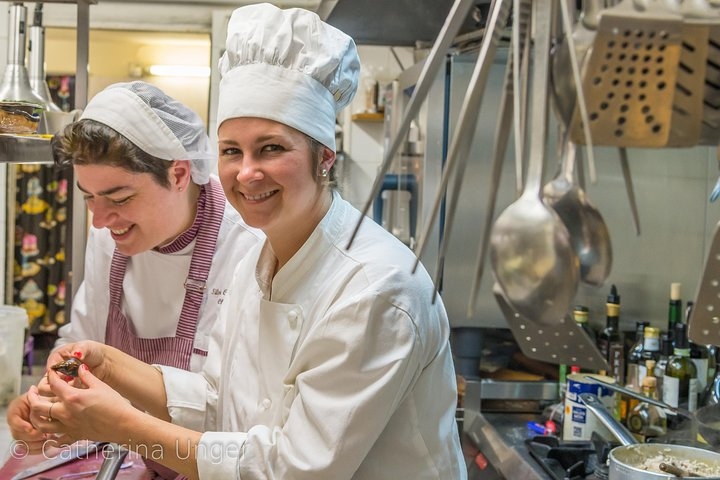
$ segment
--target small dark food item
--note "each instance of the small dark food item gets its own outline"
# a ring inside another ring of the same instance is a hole
[[[78,369],[82,363],[79,359],[75,358],[70,358],[70,359],[60,362],[52,366],[51,368],[56,371],[62,374],[74,377],[78,377]]]

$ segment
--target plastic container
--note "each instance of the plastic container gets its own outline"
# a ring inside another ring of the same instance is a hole
[[[0,406],[4,407],[20,394],[25,331],[28,325],[28,317],[26,312],[23,308],[12,306],[0,305],[0,373]]]

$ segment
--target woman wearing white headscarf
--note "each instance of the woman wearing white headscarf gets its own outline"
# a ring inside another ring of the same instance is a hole
[[[73,301],[70,323],[60,329],[57,346],[86,339],[107,343],[145,362],[174,366],[186,370],[201,371],[207,355],[210,333],[229,285],[234,267],[263,234],[248,228],[236,211],[228,206],[217,177],[209,175],[218,154],[210,145],[203,123],[198,115],[154,86],[143,82],[114,84],[94,96],[78,121],[68,126],[52,140],[56,164],[74,166],[75,179],[92,214],[92,227],[89,232],[83,281]],[[8,418],[14,438],[26,441],[33,451],[45,439],[23,416],[25,401],[24,397],[11,407]]]
[[[449,325],[442,301],[432,304],[433,285],[425,269],[410,273],[415,256],[398,240],[372,221],[364,221],[351,248],[345,249],[360,213],[329,187],[335,158],[334,123],[336,113],[349,102],[356,91],[359,63],[353,40],[320,20],[313,12],[297,9],[281,10],[267,4],[237,8],[230,20],[225,54],[220,64],[219,173],[227,197],[249,225],[262,229],[268,239],[245,257],[235,273],[229,297],[223,305],[204,371],[198,375],[172,368],[143,365],[113,349],[86,341],[59,351],[50,362],[81,352],[84,363],[79,376],[86,389],[75,388],[50,374],[50,385],[61,401],[53,405],[31,391],[33,418],[47,432],[66,434],[65,440],[79,438],[105,439],[127,444],[134,449],[158,447],[164,452],[163,463],[195,479],[462,479],[467,477],[454,416],[457,392],[449,344]],[[146,415],[118,403],[119,392],[146,408]]]

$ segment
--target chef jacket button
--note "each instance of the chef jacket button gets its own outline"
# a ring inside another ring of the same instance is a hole
[[[296,325],[297,321],[298,314],[297,313],[295,310],[293,310],[288,313],[288,319],[291,327],[293,327]]]
[[[272,404],[272,401],[268,398],[266,398],[262,400],[261,405],[264,410],[266,410],[270,408]]]

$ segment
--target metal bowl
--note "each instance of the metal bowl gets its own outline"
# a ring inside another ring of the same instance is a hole
[[[672,479],[677,477],[670,474],[644,470],[641,466],[646,460],[662,456],[673,459],[695,462],[711,468],[717,468],[720,464],[720,454],[708,450],[681,445],[661,444],[646,443],[617,447],[610,452],[609,459],[610,465],[609,480],[631,480]],[[705,476],[700,478],[717,480],[718,477]]]
[[[7,101],[2,101],[0,104],[0,133],[21,134],[28,134],[35,133],[39,126],[40,120],[43,110],[43,106],[38,104],[25,102]]]

